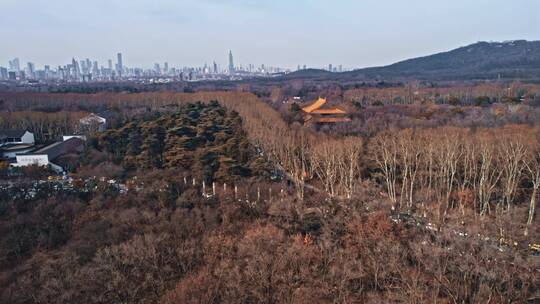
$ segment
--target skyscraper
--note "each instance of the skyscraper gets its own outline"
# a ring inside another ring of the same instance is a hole
[[[51,73],[50,67],[49,65],[45,65],[44,68],[44,72],[46,80],[47,79],[50,77]]]
[[[89,73],[91,73],[92,65],[91,61],[89,61],[91,60],[87,58],[85,62],[86,62],[87,72],[86,70],[87,75]]]
[[[80,71],[79,64],[73,57],[72,60],[72,67],[71,65],[72,70],[72,74],[74,78],[78,80],[80,77]]]
[[[27,64],[28,76],[33,79],[35,78],[35,64],[31,62],[28,62]]]
[[[113,68],[112,60],[110,59],[108,59],[108,68],[110,71],[111,73]]]
[[[232,52],[231,50],[229,53],[229,73],[233,73],[235,69],[234,64]]]
[[[8,70],[6,68],[2,67],[0,67],[0,79],[2,79],[7,80],[8,78]]]
[[[81,74],[85,75],[86,74],[88,73],[88,68],[86,62],[87,61],[81,60],[80,63],[81,70]]]
[[[96,76],[99,74],[98,62],[96,61],[94,61],[93,64],[92,70],[92,74]]]
[[[18,72],[20,71],[20,63],[19,58],[14,58],[13,60],[9,61],[9,66],[11,71]]]
[[[218,67],[216,62],[214,60],[213,65],[213,72],[214,74],[218,74]]]
[[[119,53],[117,55],[117,72],[120,77],[121,77],[123,69],[122,55],[123,54]]]

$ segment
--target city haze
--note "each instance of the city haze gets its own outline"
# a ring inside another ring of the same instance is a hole
[[[25,2],[8,0],[0,2],[0,11],[4,12],[0,22],[0,65],[6,65],[8,60],[18,57],[22,64],[30,61],[41,67],[46,64],[53,66],[69,63],[72,57],[97,59],[103,66],[109,58],[114,60],[117,52],[123,52],[125,65],[151,68],[155,62],[168,62],[173,66],[193,66],[212,65],[214,60],[223,68],[228,64],[228,51],[233,50],[237,64],[263,64],[294,69],[299,65],[311,67],[325,67],[331,63],[349,68],[356,68],[389,64],[402,59],[439,52],[481,40],[493,40],[500,41],[518,39],[538,40],[540,36],[540,3],[532,0],[506,1],[502,0],[456,1],[442,3],[424,0],[402,2],[394,1],[329,1],[307,0],[294,1],[200,0],[174,1],[170,0],[148,1],[139,0],[129,1],[74,1],[60,0],[46,1],[30,0]]]

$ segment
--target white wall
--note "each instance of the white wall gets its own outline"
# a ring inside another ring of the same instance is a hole
[[[34,144],[35,142],[34,134],[30,132],[26,131],[22,137],[22,139],[21,137],[22,143],[29,144]]]
[[[31,154],[29,155],[17,155],[16,158],[17,162],[12,165],[15,166],[25,166],[34,165],[43,166],[47,166],[49,163],[48,155],[44,154]]]
[[[86,136],[82,135],[69,135],[67,136],[63,136],[63,141],[70,140],[68,139],[74,138],[78,138],[82,140],[86,141]]]

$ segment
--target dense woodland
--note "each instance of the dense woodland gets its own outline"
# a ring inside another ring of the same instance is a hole
[[[15,303],[427,303],[535,303],[540,300],[538,263],[527,244],[538,241],[540,233],[536,202],[540,185],[540,131],[533,118],[523,123],[503,119],[507,112],[497,115],[495,125],[480,121],[476,126],[458,126],[435,115],[423,117],[431,124],[379,126],[368,132],[355,132],[353,125],[317,130],[289,121],[284,109],[246,92],[201,92],[197,93],[83,94],[1,94],[3,108],[15,112],[55,108],[58,114],[116,108],[123,117],[113,129],[93,135],[82,163],[73,175],[83,179],[92,176],[105,178],[91,187],[51,193],[44,184],[30,199],[12,194],[29,192],[22,181],[17,189],[1,190],[0,231],[5,237],[0,240],[0,302]],[[465,111],[475,108],[496,113],[497,107],[510,107],[500,100],[484,105],[424,103],[417,96],[414,103],[382,105],[396,111],[408,107],[443,109],[448,106]],[[112,178],[126,184],[130,190],[119,193],[106,181]],[[356,115],[360,116],[381,105],[361,104]],[[335,93],[348,98],[353,108],[358,92]],[[44,125],[62,125],[61,115]],[[526,99],[537,94],[532,90],[525,93]],[[535,108],[520,101],[512,104]],[[410,116],[401,110],[399,117]]]
[[[256,151],[249,143],[247,136],[242,127],[242,121],[237,112],[228,112],[215,101],[208,105],[204,105],[200,103],[192,104],[179,108],[173,107],[175,113],[151,113],[126,121],[122,127],[98,134],[96,148],[112,155],[113,162],[122,166],[127,169],[158,169],[171,168],[190,171],[193,176],[206,182],[232,180],[239,177],[264,176],[263,168],[264,162],[260,157],[255,157]]]

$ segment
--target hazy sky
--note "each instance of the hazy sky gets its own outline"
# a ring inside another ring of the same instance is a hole
[[[40,67],[46,63],[53,65],[69,63],[71,57],[96,59],[103,65],[119,51],[124,53],[124,65],[150,67],[155,63],[167,61],[174,66],[199,66],[216,60],[222,66],[226,64],[228,49],[232,50],[237,63],[295,67],[300,64],[318,68],[332,64],[353,68],[388,64],[400,60],[447,50],[479,41],[495,41],[519,39],[540,40],[540,0],[289,0],[0,0],[0,66],[7,66],[7,61],[17,56],[22,62],[33,61]]]

